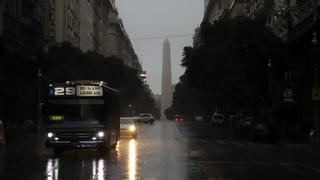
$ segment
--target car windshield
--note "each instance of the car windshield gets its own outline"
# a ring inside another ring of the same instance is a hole
[[[132,119],[121,119],[120,122],[120,124],[134,124],[134,120]]]
[[[58,118],[60,117],[62,122],[63,121],[95,121],[105,119],[105,115],[106,111],[105,112],[105,107],[98,105],[80,105],[82,106],[76,105],[50,105],[46,108],[48,108],[48,119],[50,122],[59,121]]]

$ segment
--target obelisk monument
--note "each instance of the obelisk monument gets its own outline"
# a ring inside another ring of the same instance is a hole
[[[163,45],[163,56],[162,75],[162,81],[161,100],[161,120],[165,120],[167,119],[164,113],[166,109],[170,107],[171,106],[172,96],[172,83],[171,64],[171,58],[170,43],[168,39],[165,39]]]

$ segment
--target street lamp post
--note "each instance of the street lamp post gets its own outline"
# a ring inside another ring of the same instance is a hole
[[[269,57],[268,61],[268,65],[267,63],[268,69],[268,80],[269,94],[270,103],[272,103],[272,61]]]
[[[315,75],[313,92],[312,92],[315,105],[314,113],[315,139],[317,143],[320,143],[320,131],[319,122],[320,124],[319,117],[320,113],[319,110],[319,106],[320,88],[318,88],[318,72],[319,57],[318,54],[318,42],[316,30],[316,23],[318,20],[318,8],[317,1],[315,0],[311,0],[312,5],[313,9],[313,22],[314,30],[312,42],[313,46],[314,66],[314,71]]]
[[[37,82],[38,80],[38,98],[37,105],[38,121],[38,131],[41,132],[42,128],[42,115],[41,117],[42,111],[42,102],[41,98],[42,94],[41,92],[42,92],[41,88],[42,82],[41,84],[42,78],[42,71],[40,67],[38,67]]]
[[[37,110],[38,132],[41,132],[43,129],[42,112],[42,105],[43,107],[42,96],[42,62],[44,57],[48,52],[48,46],[46,45],[44,45],[43,49],[38,56],[38,60],[37,77],[38,94],[37,101]]]
[[[131,116],[131,111],[132,105],[130,103],[128,106],[128,116]]]
[[[319,119],[319,98],[318,100],[319,93],[318,80],[319,76],[318,75],[319,71],[318,66],[319,62],[318,51],[317,53],[318,47],[318,41],[316,32],[314,32],[312,42],[313,46],[314,64],[314,80],[313,97],[315,105],[314,114],[315,138],[316,142],[320,143],[319,135],[320,137]]]

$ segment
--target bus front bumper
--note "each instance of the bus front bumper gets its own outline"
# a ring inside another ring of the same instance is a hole
[[[100,146],[104,146],[105,144],[106,143],[102,140],[98,140],[82,141],[69,141],[57,140],[59,141],[53,140],[47,140],[46,143],[46,147],[49,148],[95,148]]]

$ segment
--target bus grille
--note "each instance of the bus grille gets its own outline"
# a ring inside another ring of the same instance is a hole
[[[94,138],[95,136],[95,134],[93,133],[60,133],[55,135],[58,137],[59,137],[60,140],[65,141],[82,141],[91,140],[93,136]]]

